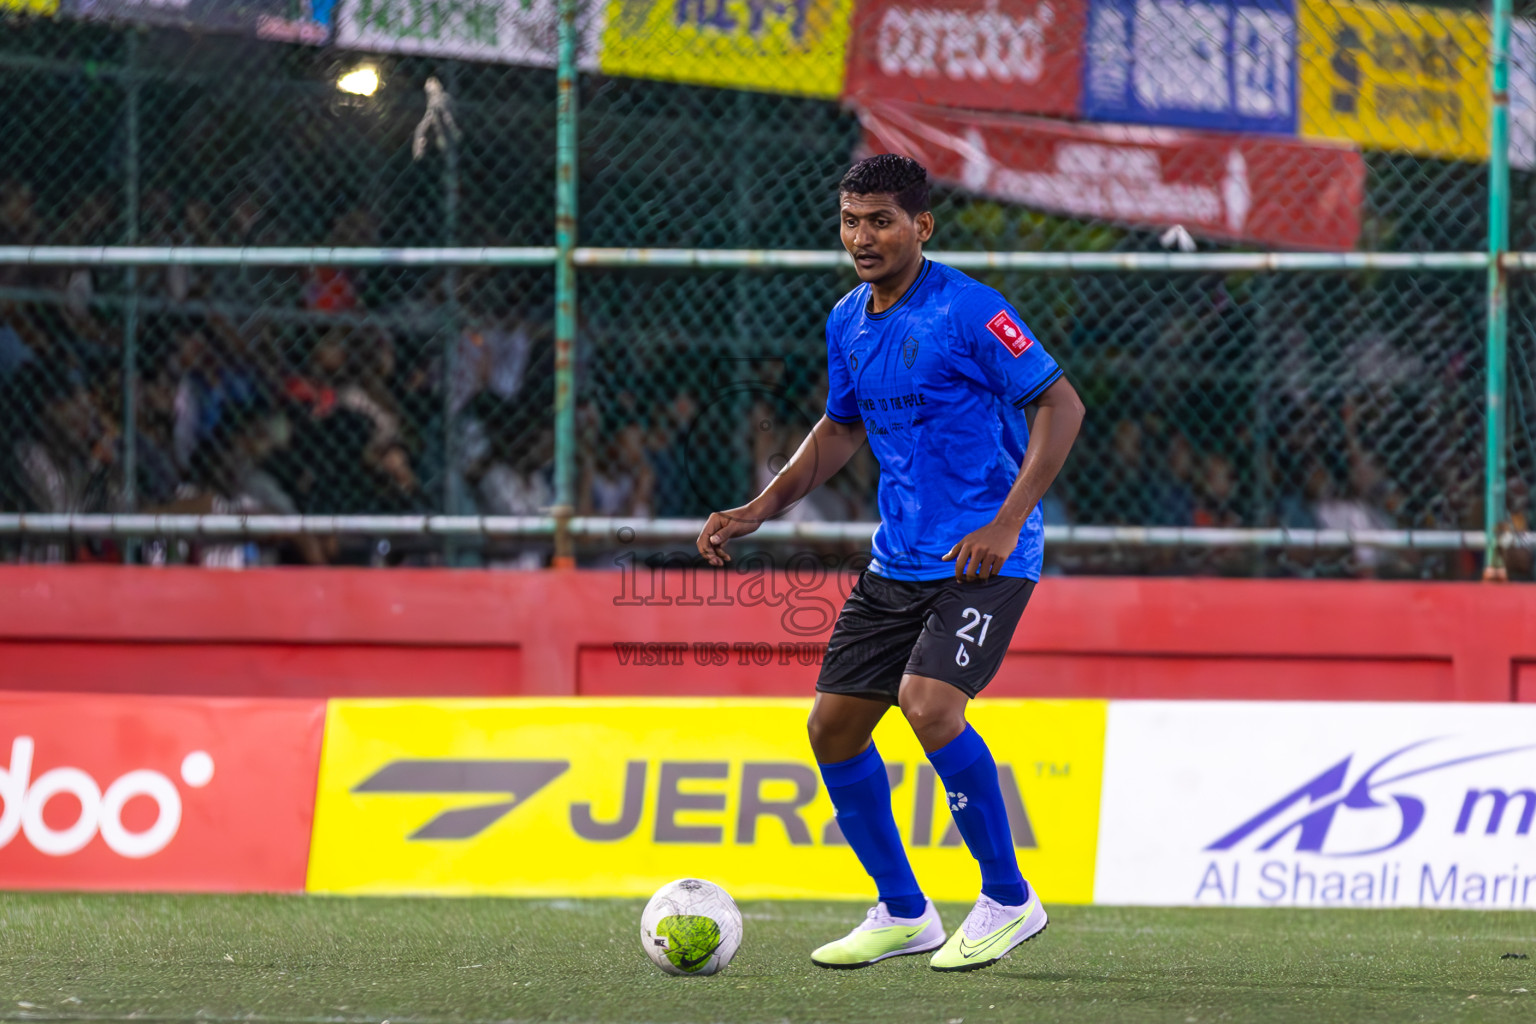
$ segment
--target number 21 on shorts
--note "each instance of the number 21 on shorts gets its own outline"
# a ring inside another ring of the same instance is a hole
[[[965,645],[966,640],[973,643],[979,648],[984,645],[988,628],[993,617],[991,614],[983,614],[973,607],[967,607],[962,612],[962,616],[967,622],[954,634],[962,640],[958,647],[955,659],[957,665],[964,667],[970,663],[970,657]],[[979,624],[980,628],[979,638],[972,633]]]

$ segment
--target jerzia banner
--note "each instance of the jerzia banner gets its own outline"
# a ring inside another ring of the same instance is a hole
[[[842,897],[865,892],[868,882],[839,831],[805,739],[806,702],[795,700],[572,700],[548,701],[334,701],[327,726],[309,889],[345,893],[493,893],[527,895],[646,895],[665,879],[689,871],[705,873],[739,897]],[[1105,705],[1101,702],[995,701],[976,709],[975,720],[994,748],[1021,866],[1059,902],[1087,902],[1091,897]],[[903,721],[891,714],[876,735],[890,772],[896,816],[920,879],[936,899],[972,899],[979,879],[950,816],[943,789]]]

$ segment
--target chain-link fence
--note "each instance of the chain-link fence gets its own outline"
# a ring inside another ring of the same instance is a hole
[[[1484,523],[1486,267],[1431,257],[1488,248],[1490,17],[1477,6],[1268,0],[1191,4],[1176,0],[615,0],[576,12],[577,237],[585,247],[750,251],[714,261],[600,254],[579,266],[569,447],[556,421],[557,18],[552,0],[488,0],[476,5],[340,0],[338,7],[215,0],[146,26],[136,5],[68,0],[55,17],[13,14],[0,21],[0,88],[9,99],[0,146],[0,247],[146,246],[163,254],[135,260],[0,261],[0,512],[340,515],[546,515],[557,504],[555,463],[567,461],[572,512],[588,516],[694,518],[754,495],[820,415],[825,396],[825,314],[857,278],[825,261],[762,267],[764,254],[837,248],[836,180],[864,151],[909,151],[934,172],[935,252],[1157,254],[1162,268],[974,270],[1011,299],[1084,396],[1090,416],[1045,510],[1048,524],[1198,528],[1482,530]],[[1476,576],[1480,553],[1341,546],[1326,551],[1232,544],[1052,546],[1050,563],[1067,571]],[[145,560],[548,563],[549,540],[415,540],[358,529],[238,542],[141,537]],[[1525,412],[1536,395],[1528,282],[1515,274],[1510,325],[1510,524],[1525,530],[1536,457]],[[1519,18],[1514,41],[1513,244],[1528,247],[1534,43]],[[831,523],[872,520],[878,468],[866,452],[788,518]],[[119,559],[130,549],[125,537],[14,534],[0,542],[7,557]],[[1222,252],[1343,252],[1334,269],[1220,270]],[[523,255],[410,260],[389,250],[485,248]],[[332,262],[270,259],[273,247],[339,247]],[[1414,267],[1368,268],[1359,253],[1424,254]],[[164,252],[256,246],[221,262]],[[580,549],[586,564],[612,558],[612,539]]]

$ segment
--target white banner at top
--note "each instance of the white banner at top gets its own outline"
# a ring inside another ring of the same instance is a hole
[[[558,3],[554,0],[341,0],[336,19],[335,43],[339,47],[372,51],[424,54],[526,66],[553,67],[557,61]],[[602,33],[604,5],[596,0],[578,3],[577,64],[584,70],[596,70]]]
[[[1103,904],[1242,906],[1423,907],[1536,910],[1536,705],[1183,702],[1113,702],[1109,710],[1095,902]]]

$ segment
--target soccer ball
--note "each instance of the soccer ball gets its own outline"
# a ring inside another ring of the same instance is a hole
[[[731,962],[741,942],[743,928],[741,915],[732,898],[719,886],[704,880],[685,878],[668,883],[653,895],[642,914],[641,935],[644,952],[663,972],[676,975],[713,975]]]

